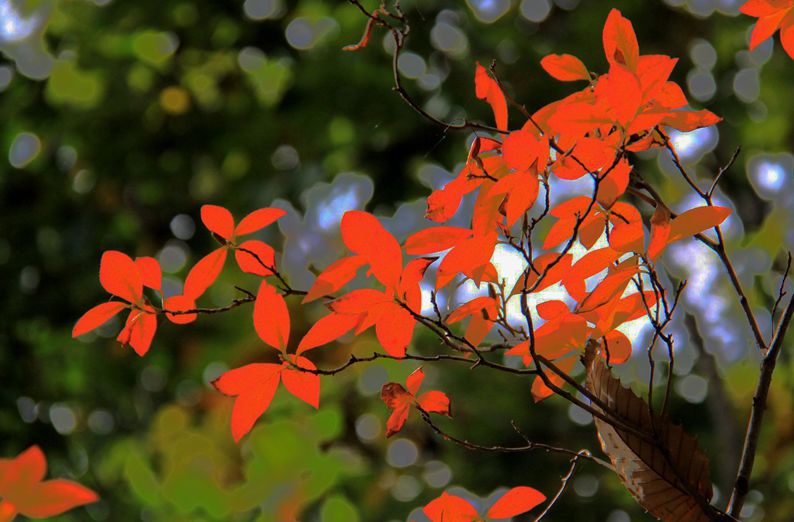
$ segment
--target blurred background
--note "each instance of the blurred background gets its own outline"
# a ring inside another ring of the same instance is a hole
[[[73,478],[99,491],[103,501],[62,516],[59,520],[133,521],[226,520],[341,522],[402,520],[448,487],[485,506],[509,486],[531,485],[551,497],[569,463],[562,457],[541,453],[505,456],[472,453],[438,439],[416,417],[392,440],[382,436],[388,412],[377,396],[384,381],[404,379],[416,364],[375,364],[323,379],[322,408],[317,412],[282,391],[252,433],[235,446],[228,429],[231,402],[207,384],[227,369],[268,356],[250,325],[250,308],[199,320],[188,328],[162,323],[150,353],[143,359],[115,344],[118,320],[76,341],[69,336],[76,318],[106,297],[98,281],[99,257],[108,248],[157,257],[164,268],[166,294],[178,293],[186,270],[213,246],[197,215],[202,203],[226,205],[238,218],[257,207],[279,205],[290,214],[261,236],[284,251],[281,265],[296,287],[307,287],[314,269],[323,268],[343,251],[337,231],[342,212],[356,207],[375,211],[400,239],[423,224],[424,196],[451,178],[467,153],[468,133],[446,133],[419,118],[391,91],[390,40],[377,29],[368,48],[353,54],[340,49],[360,39],[363,16],[346,2],[311,0],[157,0],[0,0],[0,322],[0,455],[8,457],[39,443],[49,458],[50,474]],[[474,61],[495,61],[509,92],[532,109],[540,107],[576,89],[548,78],[537,63],[550,52],[576,54],[595,71],[605,70],[600,29],[612,4],[633,21],[643,51],[680,57],[674,75],[696,108],[707,107],[725,119],[718,126],[672,137],[687,165],[706,181],[741,146],[741,156],[723,180],[718,200],[736,211],[725,227],[736,264],[767,331],[785,249],[794,247],[793,132],[794,64],[771,39],[750,54],[747,44],[753,19],[736,14],[741,0],[630,0],[615,2],[568,0],[404,0],[413,31],[399,65],[408,89],[430,114],[453,121],[464,116],[490,121],[490,109],[473,95]],[[698,436],[711,460],[718,501],[723,506],[734,471],[758,367],[753,345],[716,258],[695,243],[678,243],[663,260],[673,277],[689,279],[683,312],[674,326],[678,352],[671,415]],[[456,418],[442,424],[452,432],[482,443],[520,444],[510,419],[535,439],[578,449],[599,447],[589,414],[555,398],[533,406],[526,378],[428,364],[426,387],[444,390],[452,397]],[[789,343],[780,357],[745,520],[786,521],[794,510],[794,364]],[[649,521],[614,477],[585,462],[547,521]],[[693,206],[666,156],[647,153],[638,163],[677,209]],[[370,336],[317,351],[319,364],[327,366],[376,347]],[[235,297],[234,284],[254,283],[230,266],[203,302],[221,306]],[[294,340],[322,313],[319,307],[291,309]],[[642,352],[620,370],[627,381],[648,377],[647,358]],[[415,349],[432,353],[437,341],[419,335]]]

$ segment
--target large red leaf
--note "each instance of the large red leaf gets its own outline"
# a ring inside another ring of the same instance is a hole
[[[226,247],[220,247],[204,257],[191,269],[186,278],[184,286],[183,294],[188,297],[194,300],[198,299],[214,282],[220,273],[225,263],[227,252]]]
[[[370,264],[373,275],[384,285],[389,288],[393,288],[397,285],[402,268],[402,254],[400,246],[396,239],[389,233],[373,215],[360,211],[349,211],[344,214],[341,223],[341,232],[344,243],[352,252],[361,255]]]
[[[260,338],[268,345],[279,350],[285,350],[288,343],[290,331],[290,317],[285,300],[275,288],[263,280],[260,285],[254,305],[253,318],[255,329]]]
[[[93,491],[75,482],[63,479],[55,479],[42,482],[30,488],[24,498],[14,497],[13,504],[21,514],[31,518],[43,518],[55,516],[79,506],[99,501],[99,496]]]
[[[333,263],[319,275],[303,300],[303,304],[311,302],[323,296],[332,294],[340,289],[354,278],[357,272],[367,261],[361,256],[357,255],[345,257]]]
[[[144,286],[160,291],[162,290],[162,271],[159,263],[154,257],[143,256],[145,257],[136,257],[135,262],[141,275]]]
[[[618,9],[612,9],[607,18],[603,31],[603,44],[606,57],[610,63],[617,63],[625,66],[630,70],[636,71],[639,59],[639,49],[636,35],[630,21],[623,16]]]
[[[477,98],[485,100],[491,107],[493,111],[497,128],[501,130],[506,130],[508,121],[507,105],[505,97],[496,81],[488,75],[487,71],[477,62],[475,74],[475,90]]]
[[[465,228],[445,226],[440,226],[423,229],[413,234],[406,239],[404,247],[407,254],[412,255],[422,255],[444,251],[453,247],[472,236],[472,230]]]
[[[278,386],[282,369],[282,365],[265,363],[251,364],[225,372],[221,377],[214,381],[213,385],[223,394],[236,397],[232,411],[231,428],[234,440],[238,442],[245,434],[249,432],[257,420],[267,409],[272,401]]]
[[[131,303],[137,303],[142,299],[143,284],[140,272],[138,267],[132,259],[124,253],[117,251],[106,251],[101,258],[100,269],[100,281],[104,289],[109,293],[119,297]]]
[[[309,330],[301,340],[297,349],[297,353],[299,354],[316,347],[321,346],[337,339],[352,330],[360,321],[360,316],[354,315],[339,314],[332,312],[318,320]]]

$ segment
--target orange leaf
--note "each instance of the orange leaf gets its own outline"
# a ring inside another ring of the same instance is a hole
[[[254,306],[253,319],[256,332],[265,343],[279,350],[285,350],[288,343],[290,331],[290,318],[286,303],[276,289],[263,280],[260,285]]]
[[[533,382],[531,390],[534,402],[538,402],[556,393],[545,384],[541,377],[537,376]],[[556,361],[555,364],[559,370],[566,374],[570,374],[578,358],[575,356],[567,356],[566,358]],[[551,382],[557,387],[562,387],[565,381],[557,374],[548,368],[544,368],[545,373]]]
[[[440,226],[421,230],[413,234],[406,239],[404,247],[407,254],[412,255],[422,255],[444,251],[455,246],[464,240],[472,236],[472,230],[458,227]]]
[[[720,225],[731,213],[731,208],[715,206],[704,206],[690,209],[684,212],[673,219],[670,225],[670,232],[668,244],[683,238],[692,236],[709,229]]]
[[[669,126],[683,132],[688,132],[700,128],[716,124],[723,119],[706,109],[697,111],[676,111],[668,114],[661,122],[661,124]]]
[[[639,49],[636,35],[630,21],[623,16],[618,9],[612,9],[607,18],[603,31],[603,45],[606,57],[610,64],[617,63],[626,66],[629,70],[636,71],[639,60]]]
[[[508,117],[506,99],[498,84],[494,79],[490,77],[486,70],[477,61],[475,76],[475,92],[478,99],[486,100],[493,110],[497,128],[501,130],[507,130]]]
[[[207,229],[224,239],[229,240],[233,237],[234,231],[234,220],[232,215],[226,208],[215,205],[203,205],[201,208],[201,219]]]
[[[520,486],[511,489],[504,494],[487,512],[487,516],[491,518],[502,519],[511,518],[529,511],[547,499],[543,494],[532,488],[524,486]]]
[[[225,263],[227,252],[226,247],[220,247],[204,257],[191,269],[186,278],[183,293],[186,296],[195,300],[202,295],[214,283],[221,271]]]
[[[266,363],[255,363],[228,371],[212,383],[218,391],[226,395],[235,397],[231,420],[231,428],[234,440],[238,442],[245,434],[249,432],[257,420],[267,409],[272,401],[278,386],[282,369],[282,365]]]
[[[234,230],[234,236],[240,236],[250,234],[268,226],[286,214],[284,210],[277,208],[261,208],[249,214],[243,218]]]
[[[100,304],[90,309],[78,320],[73,329],[72,334],[72,338],[77,337],[93,330],[99,327],[116,315],[123,309],[127,307],[127,304],[119,301],[113,301]]]
[[[540,63],[544,70],[555,79],[562,81],[567,81],[590,80],[589,70],[580,59],[570,54],[551,54],[544,57]]]
[[[100,282],[105,290],[112,295],[117,296],[131,303],[137,303],[142,299],[143,291],[143,284],[140,272],[138,267],[132,259],[124,253],[117,251],[106,251],[101,258],[100,267]]]
[[[99,497],[95,492],[75,482],[63,479],[55,479],[42,482],[35,485],[28,491],[27,498],[14,497],[13,504],[19,513],[30,518],[45,518],[55,516],[80,506],[98,501]]]

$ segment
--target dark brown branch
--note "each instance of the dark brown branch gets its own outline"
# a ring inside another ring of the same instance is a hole
[[[763,358],[759,378],[753,398],[750,416],[744,442],[738,471],[727,510],[728,514],[735,517],[739,516],[749,489],[749,483],[755,458],[769,391],[775,366],[794,312],[794,297],[789,302],[778,324],[770,346]]]

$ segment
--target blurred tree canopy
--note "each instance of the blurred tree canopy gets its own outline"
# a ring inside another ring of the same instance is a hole
[[[486,501],[497,488],[526,484],[553,494],[568,463],[542,453],[514,457],[471,453],[436,438],[423,425],[410,423],[400,437],[386,441],[382,434],[387,412],[376,396],[383,381],[403,379],[413,368],[383,363],[323,381],[323,411],[315,412],[291,398],[281,397],[240,447],[228,435],[230,404],[207,385],[224,370],[259,357],[261,348],[243,310],[200,321],[188,331],[164,327],[148,357],[141,359],[115,344],[116,322],[77,342],[69,337],[76,317],[104,297],[96,279],[100,253],[110,248],[157,257],[166,271],[165,292],[176,293],[184,273],[212,244],[197,218],[201,203],[221,203],[239,215],[277,200],[290,214],[267,238],[284,244],[284,267],[297,281],[326,266],[340,245],[336,226],[343,210],[365,207],[392,219],[388,226],[403,237],[418,226],[424,209],[417,199],[448,179],[466,153],[469,135],[432,127],[392,93],[389,40],[376,30],[368,48],[351,54],[340,49],[359,40],[366,20],[347,2],[267,0],[192,2],[185,0],[0,0],[0,287],[0,456],[14,455],[33,443],[40,444],[50,456],[51,474],[75,478],[100,492],[102,502],[61,516],[61,520],[288,520],[292,515],[308,521],[401,520],[449,486],[463,487],[471,498]],[[719,198],[738,212],[728,234],[744,280],[755,283],[751,301],[760,308],[774,299],[779,279],[769,277],[784,249],[794,247],[793,65],[772,39],[749,53],[746,44],[753,19],[739,16],[737,0],[631,0],[608,2],[569,0],[405,0],[413,32],[399,64],[409,90],[431,114],[450,120],[466,117],[486,119],[489,107],[474,98],[473,63],[494,61],[508,91],[528,107],[539,107],[561,96],[567,88],[545,75],[537,63],[546,53],[572,52],[589,64],[603,64],[600,31],[609,8],[617,6],[634,23],[643,51],[680,57],[672,78],[687,89],[688,98],[725,118],[719,127],[673,136],[686,162],[706,179],[741,145],[741,159],[725,178]],[[757,371],[746,332],[741,329],[722,274],[706,253],[681,247],[666,258],[670,271],[691,280],[685,306],[692,319],[682,319],[675,330],[681,350],[672,414],[698,436],[712,459],[717,495],[725,495],[731,479]],[[597,447],[590,417],[558,400],[532,406],[527,381],[427,369],[429,380],[440,379],[450,396],[465,398],[454,425],[471,440],[498,442],[515,437],[509,419],[537,438],[593,448]],[[794,508],[794,359],[789,345],[780,358],[753,489],[745,509],[747,520],[789,520]],[[617,480],[585,466],[549,520],[647,520]],[[683,193],[666,157],[645,156],[670,200]],[[228,273],[228,290],[213,290],[209,300],[222,305],[235,296]],[[627,372],[648,376],[640,359]],[[307,329],[310,319],[295,317],[296,329]],[[368,350],[366,337],[351,348]]]

